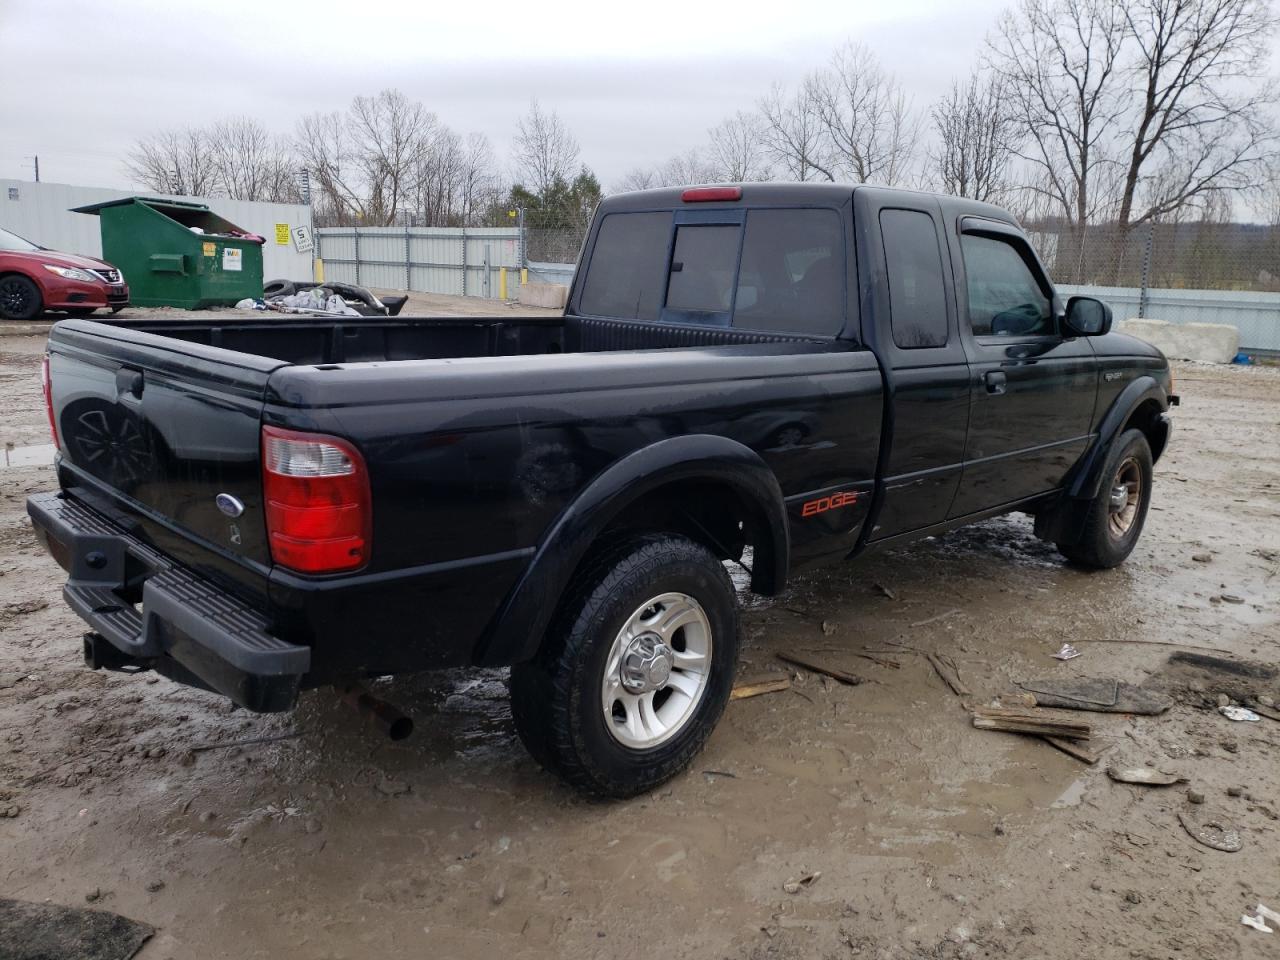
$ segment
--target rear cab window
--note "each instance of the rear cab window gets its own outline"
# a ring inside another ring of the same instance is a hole
[[[603,219],[587,269],[579,309],[586,315],[684,324],[710,324],[764,332],[834,337],[842,330],[846,311],[846,250],[840,213],[828,208],[739,208],[724,217],[689,221],[676,212],[611,213]]]
[[[921,211],[901,209],[883,209],[879,215],[889,284],[889,302],[892,334],[895,345],[903,350],[945,346],[948,340],[948,321],[941,252],[937,231],[932,217]]]

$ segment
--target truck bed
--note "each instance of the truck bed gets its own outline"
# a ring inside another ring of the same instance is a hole
[[[798,335],[746,332],[726,327],[699,325],[676,325],[580,317],[352,318],[335,319],[268,314],[260,318],[215,318],[195,320],[122,320],[96,321],[104,326],[135,330],[294,364],[319,364],[598,352],[815,341]]]

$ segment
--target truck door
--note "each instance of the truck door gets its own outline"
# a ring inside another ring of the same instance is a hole
[[[980,218],[964,218],[957,239],[956,287],[961,304],[961,334],[971,369],[971,409],[963,475],[950,517],[960,517],[1057,489],[1088,444],[1097,387],[1097,364],[1087,338],[1063,338],[1051,285],[1024,236],[1010,225]]]
[[[959,487],[969,415],[969,370],[959,337],[956,304],[946,277],[949,259],[940,207],[926,197],[894,198],[877,210],[873,206],[858,212],[871,276],[889,305],[889,325],[878,323],[874,334],[885,373],[891,439],[882,469],[883,500],[870,540],[877,540],[944,521]]]

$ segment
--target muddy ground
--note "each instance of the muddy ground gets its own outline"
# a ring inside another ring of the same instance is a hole
[[[48,466],[0,469],[0,790],[0,887],[0,895],[117,911],[158,928],[140,958],[362,957],[1055,958],[1275,957],[1280,938],[1241,926],[1240,915],[1260,902],[1280,907],[1280,722],[1232,723],[1216,711],[1216,695],[1280,694],[1276,679],[1174,671],[1167,658],[1184,649],[1276,666],[1280,655],[1280,369],[1179,366],[1174,442],[1158,467],[1155,497],[1144,538],[1122,569],[1091,575],[1065,566],[1022,517],[999,519],[865,561],[804,576],[773,602],[745,601],[743,679],[791,675],[791,691],[735,702],[691,770],[643,800],[606,804],[583,801],[538,769],[515,741],[502,671],[459,672],[378,683],[378,692],[414,713],[419,732],[401,745],[383,741],[325,693],[308,693],[293,715],[255,716],[156,677],[91,673],[80,664],[81,623],[60,602],[61,571],[40,550],[24,516],[24,496],[54,483]],[[1036,739],[974,729],[960,700],[933,672],[923,652],[948,654],[979,702],[1042,678],[1111,677],[1173,690],[1177,705],[1158,718],[1084,713],[1107,757],[1092,768]],[[22,445],[47,439],[37,380],[40,338],[0,338],[0,438]],[[1179,812],[1237,825],[1244,849],[1228,854],[1197,844],[1179,824]],[[1152,763],[1190,780],[1164,789],[1121,785],[1107,779],[1108,762]],[[850,687],[784,668],[774,653],[805,650],[866,678]],[[1049,656],[1067,640],[1083,655],[1064,663]],[[793,895],[783,885],[818,872]],[[286,737],[237,748],[233,740]]]

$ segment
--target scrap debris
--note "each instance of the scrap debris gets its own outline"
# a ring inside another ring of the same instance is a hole
[[[1219,708],[1219,712],[1225,717],[1230,720],[1238,722],[1259,722],[1261,718],[1259,714],[1253,710],[1244,707],[1227,705]]]
[[[1125,767],[1113,764],[1107,768],[1107,774],[1113,781],[1125,783],[1152,786],[1166,786],[1188,781],[1186,777],[1149,767]]]
[[[1057,737],[1075,740],[1088,740],[1091,736],[1091,727],[1088,723],[1072,720],[1030,710],[1019,710],[990,707],[974,707],[972,721],[974,728]]]
[[[785,691],[791,687],[790,679],[784,676],[779,678],[738,684],[731,691],[730,700],[736,700],[750,698],[766,694]]]
[[[783,883],[783,891],[789,894],[797,894],[803,889],[811,886],[822,876],[821,872],[813,872],[797,878],[792,877]]]
[[[1052,654],[1054,658],[1062,661],[1066,661],[1081,656],[1081,652],[1070,643],[1064,642],[1058,651]]]
[[[1131,684],[1107,678],[1075,678],[1059,680],[1049,679],[1018,683],[1020,687],[1033,695],[1037,706],[1078,710],[1146,715],[1158,715],[1168,710],[1173,704],[1172,698]]]
[[[1259,902],[1252,914],[1244,914],[1241,918],[1242,924],[1264,933],[1270,933],[1275,932],[1275,928],[1267,925],[1268,921],[1280,928],[1280,912],[1274,911]]]
[[[1188,834],[1198,842],[1210,848],[1224,852],[1237,852],[1242,849],[1243,843],[1238,828],[1224,822],[1211,816],[1201,820],[1186,811],[1179,811],[1178,819]]]

